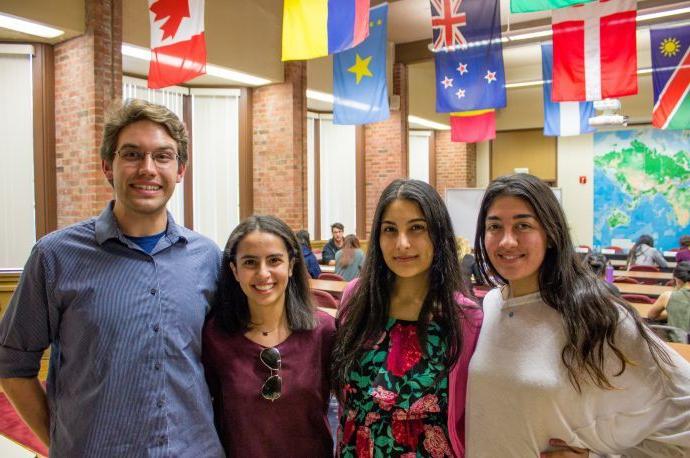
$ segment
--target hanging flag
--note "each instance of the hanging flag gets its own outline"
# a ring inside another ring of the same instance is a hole
[[[451,113],[450,119],[451,129],[451,142],[462,142],[471,143],[494,139],[496,135],[495,109],[488,109],[486,110],[481,110]]]
[[[148,87],[156,89],[183,83],[206,73],[206,47],[204,31],[204,0],[148,0],[150,24],[151,58],[148,75]]]
[[[660,29],[654,29],[650,30],[652,56],[654,100],[652,123],[655,127],[663,129],[690,129],[690,26],[683,26]]]
[[[368,38],[356,47],[333,56],[334,116],[333,124],[361,124],[382,121],[389,117],[388,95],[386,75],[387,19],[388,5],[384,3],[370,10],[370,29]]]
[[[362,42],[367,36],[369,32],[369,0],[285,0],[283,10],[282,51],[282,61],[311,59],[337,53],[351,48]]]
[[[553,49],[553,78],[552,101],[562,101],[600,100],[606,98],[613,98],[637,93],[636,0],[600,0],[596,2],[552,11]]]
[[[539,11],[562,8],[578,4],[591,2],[595,0],[510,0],[510,9],[511,13],[522,13]]]
[[[552,44],[541,44],[542,60],[542,75],[544,83],[543,88],[544,112],[544,136],[570,136],[593,132],[597,130],[590,126],[588,120],[595,115],[594,107],[592,102],[554,102],[551,100],[552,88]]]
[[[466,15],[466,24],[462,30],[468,45],[454,51],[442,51],[435,53],[436,87],[436,112],[458,112],[492,108],[501,108],[506,106],[505,78],[503,65],[500,20],[500,8],[498,0],[463,0],[459,10]]]
[[[431,10],[432,32],[432,40],[434,51],[453,46],[464,45],[467,43],[462,33],[462,29],[466,24],[466,13],[459,10],[463,0],[430,0]]]

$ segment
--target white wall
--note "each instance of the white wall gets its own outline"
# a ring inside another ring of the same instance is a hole
[[[570,228],[571,236],[575,245],[592,245],[593,233],[593,134],[566,137],[557,137],[557,182],[562,191],[562,203]],[[587,182],[583,185],[579,183],[579,176],[584,176]]]
[[[487,141],[476,143],[476,185],[480,188],[484,188],[488,186],[490,179],[490,142]]]

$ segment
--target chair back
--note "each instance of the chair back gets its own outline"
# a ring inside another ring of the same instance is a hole
[[[310,292],[315,303],[320,307],[326,308],[337,309],[338,307],[338,302],[332,295],[327,292],[320,290],[316,289],[312,289]]]
[[[648,304],[654,304],[655,302],[656,301],[648,296],[640,294],[621,294],[621,297],[629,302],[636,302]]]
[[[659,267],[655,266],[641,265],[631,265],[629,271],[651,272],[658,272],[660,271]]]
[[[618,283],[635,284],[639,284],[640,282],[634,278],[628,277],[614,277],[613,283]]]
[[[621,247],[617,246],[608,246],[604,249],[613,250],[616,254],[624,252],[623,251],[623,249]]]
[[[335,273],[326,272],[322,272],[317,279],[322,280],[345,281],[345,279],[341,276]]]
[[[690,343],[690,333],[680,328],[672,326],[656,324],[648,324],[648,327],[663,340],[667,342],[678,342],[686,344]]]

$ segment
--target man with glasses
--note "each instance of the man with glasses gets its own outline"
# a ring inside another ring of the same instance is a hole
[[[0,327],[0,382],[10,400],[29,426],[50,449],[50,457],[102,456],[213,457],[224,455],[213,424],[212,407],[200,360],[202,327],[218,277],[222,253],[213,242],[175,223],[165,206],[186,170],[188,136],[181,121],[165,107],[133,99],[107,119],[101,148],[102,168],[116,195],[99,216],[49,234],[36,243]],[[51,353],[46,392],[37,379],[41,356],[50,345]]]

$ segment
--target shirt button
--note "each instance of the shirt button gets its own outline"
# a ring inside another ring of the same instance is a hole
[[[156,402],[157,407],[162,408],[164,406],[165,402],[165,401],[161,399],[157,401],[157,404]]]
[[[153,295],[155,295],[157,293],[157,289],[153,288],[150,290],[150,294]]]
[[[154,369],[156,370],[160,370],[161,366],[161,363],[157,361],[157,362],[154,363]]]
[[[511,317],[515,316],[514,315],[514,312],[510,311],[512,312],[509,312],[508,316]]]
[[[160,328],[159,324],[154,324],[152,327],[153,331],[157,333],[159,332]]]
[[[161,436],[156,440],[156,444],[159,446],[163,446],[165,442],[165,436]]]

